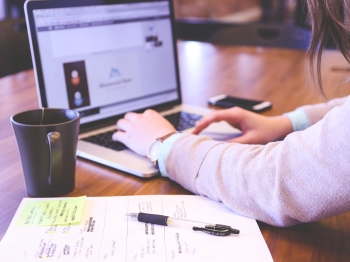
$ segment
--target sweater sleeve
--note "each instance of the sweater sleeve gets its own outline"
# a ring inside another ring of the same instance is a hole
[[[344,98],[339,98],[331,100],[327,102],[314,105],[308,105],[300,107],[293,111],[283,114],[289,118],[292,124],[293,131],[299,131],[304,130],[310,126],[314,124],[323,118],[325,114],[336,106],[342,105],[346,101],[348,97],[342,97]]]
[[[327,113],[335,107],[338,106],[342,105],[347,101],[349,97],[347,96],[345,97],[332,99],[327,102],[313,105],[307,105],[297,108],[296,111],[302,110],[303,111],[307,114],[310,125],[312,125],[316,123],[322,119]]]
[[[349,137],[350,133],[349,117],[350,113],[350,99],[342,105],[336,107],[315,124],[303,131],[293,132],[282,141],[270,143],[266,145],[247,145],[214,141],[209,138],[192,135],[185,135],[178,139],[169,152],[166,161],[166,167],[169,177],[196,194],[202,195],[223,203],[237,213],[277,226],[290,226],[298,223],[314,221],[339,214],[350,210],[350,167],[349,163],[350,149]],[[320,114],[312,114],[313,122]],[[304,109],[309,112],[309,108]]]

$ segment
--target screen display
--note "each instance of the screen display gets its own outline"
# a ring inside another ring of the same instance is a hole
[[[40,87],[41,100],[45,100],[48,107],[71,108],[81,113],[81,123],[86,123],[131,111],[154,106],[179,99],[177,71],[177,66],[172,29],[171,10],[169,1],[155,1],[153,2],[143,2],[51,8],[41,8],[32,10],[38,49],[40,60],[35,62],[40,64],[44,89]]]

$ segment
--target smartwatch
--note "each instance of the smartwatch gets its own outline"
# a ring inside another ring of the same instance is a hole
[[[153,165],[158,165],[158,162],[159,154],[161,150],[162,145],[165,139],[166,139],[172,135],[179,132],[172,132],[168,134],[153,141],[149,149],[147,157],[149,157],[147,158],[155,164]]]

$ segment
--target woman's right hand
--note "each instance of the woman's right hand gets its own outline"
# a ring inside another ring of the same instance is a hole
[[[229,142],[234,142],[246,144],[265,144],[269,142],[277,141],[279,139],[283,138],[293,131],[292,125],[288,117],[284,116],[279,116],[269,117],[260,115],[243,109],[238,107],[221,110],[216,110],[203,117],[197,124],[192,134],[199,134],[204,129],[212,123],[216,122],[225,121],[232,126],[241,130],[243,134],[228,141]]]

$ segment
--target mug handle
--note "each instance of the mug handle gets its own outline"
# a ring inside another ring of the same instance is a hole
[[[61,137],[59,132],[51,132],[47,134],[47,140],[49,148],[50,154],[50,171],[49,175],[48,180],[49,185],[53,186],[57,186],[61,183],[62,171],[62,148]]]

